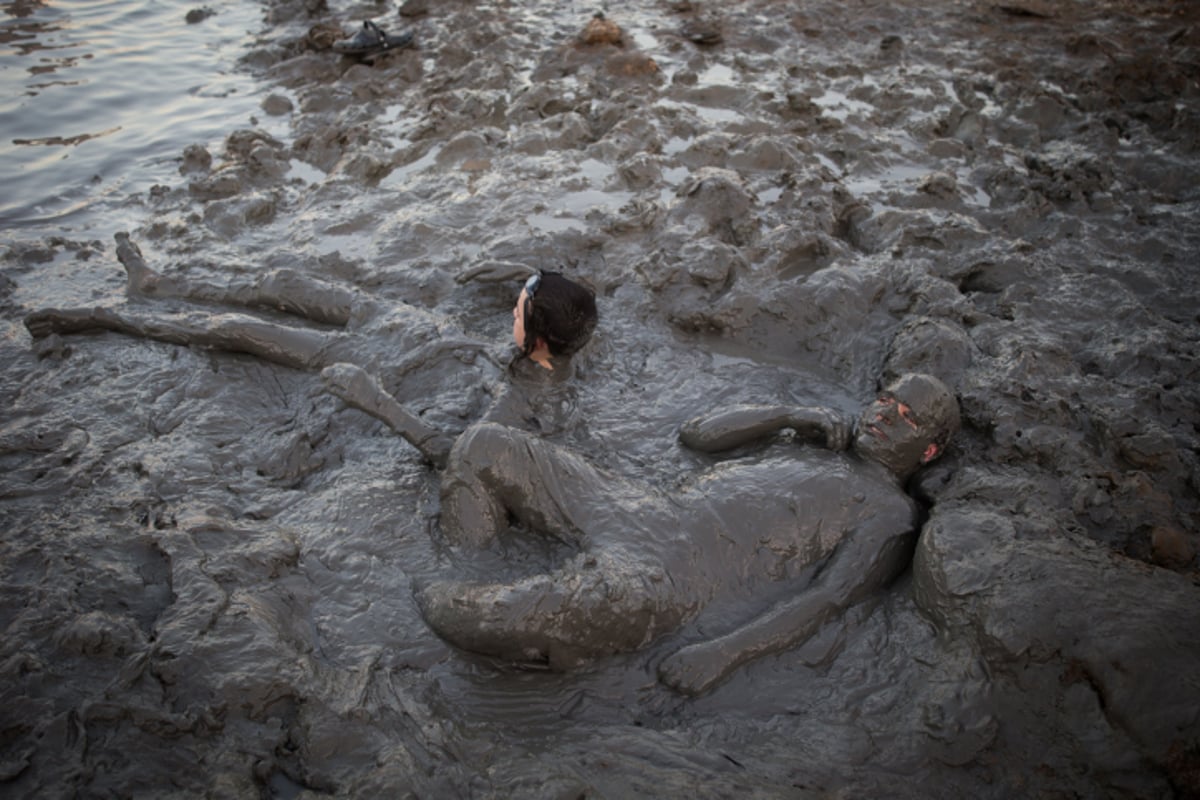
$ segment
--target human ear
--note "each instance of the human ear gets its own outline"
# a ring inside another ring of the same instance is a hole
[[[940,446],[935,443],[930,443],[923,453],[921,459],[921,464],[927,464],[936,458],[940,454],[941,450]]]

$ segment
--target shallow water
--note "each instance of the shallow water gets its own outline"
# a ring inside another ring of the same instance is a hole
[[[261,86],[234,65],[261,24],[262,10],[256,3],[235,2],[196,3],[164,0],[47,2],[16,0],[0,5],[0,112],[5,120],[0,148],[0,176],[6,188],[0,202],[0,228],[50,228],[82,232],[111,229],[134,215],[121,209],[135,196],[177,178],[180,152],[189,144],[216,145],[225,137],[232,122],[266,117],[257,110]],[[217,13],[189,25],[188,12],[202,7]]]

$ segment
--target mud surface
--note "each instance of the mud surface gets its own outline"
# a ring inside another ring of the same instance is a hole
[[[1194,274],[1200,249],[1200,14],[1186,2],[629,3],[607,10],[622,36],[577,40],[595,8],[573,3],[407,2],[403,5],[268,1],[263,29],[241,67],[272,87],[261,114],[291,131],[281,139],[232,122],[224,149],[182,151],[179,180],[129,198],[146,258],[166,274],[223,284],[283,266],[430,312],[431,336],[469,336],[504,352],[516,282],[475,279],[520,273],[514,264],[566,269],[598,289],[602,319],[545,434],[607,468],[667,487],[712,462],[677,443],[680,422],[728,403],[799,402],[855,410],[884,378],[915,367],[939,376],[960,394],[965,424],[948,455],[913,484],[928,513],[911,572],[798,649],[755,663],[703,698],[683,698],[656,682],[656,665],[681,645],[720,633],[756,608],[719,608],[644,650],[567,674],[519,670],[450,650],[421,621],[411,588],[453,566],[438,539],[437,473],[386,427],[330,396],[316,374],[231,354],[107,333],[31,340],[20,320],[47,304],[177,310],[177,303],[129,295],[110,240],[10,236],[3,245],[0,399],[0,783],[6,796],[823,797],[1037,796],[1194,797],[1200,792],[1199,284]],[[383,320],[350,329],[402,402],[429,422],[457,431],[479,417],[502,373],[482,356],[451,370],[403,369],[413,332]],[[369,16],[391,31],[414,30],[416,46],[364,63],[332,53],[330,43]],[[540,569],[565,553],[513,539],[494,569]]]

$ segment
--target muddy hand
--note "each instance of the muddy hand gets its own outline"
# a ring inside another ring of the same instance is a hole
[[[829,416],[826,425],[826,445],[830,450],[839,451],[847,449],[850,443],[851,425],[849,420],[834,412],[827,412]]]
[[[803,407],[794,410],[791,421],[792,426],[802,440],[812,443],[822,443],[831,450],[838,451],[844,450],[849,446],[850,436],[850,422],[833,410],[825,408]]]

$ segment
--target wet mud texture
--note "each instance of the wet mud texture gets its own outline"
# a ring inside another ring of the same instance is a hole
[[[912,483],[927,514],[909,572],[799,648],[752,664],[703,698],[682,698],[657,682],[656,667],[673,650],[723,633],[762,606],[715,607],[651,647],[565,674],[520,670],[451,650],[424,625],[412,586],[449,572],[511,577],[569,559],[571,551],[514,535],[469,564],[451,559],[438,530],[438,476],[402,438],[326,393],[318,375],[241,356],[111,334],[28,338],[23,316],[78,289],[62,275],[90,275],[86,304],[147,307],[158,300],[127,297],[111,240],[9,239],[3,248],[0,398],[0,783],[6,796],[827,797],[1195,797],[1200,791],[1200,643],[1197,307],[1200,19],[1192,3],[630,3],[607,10],[622,36],[577,42],[595,8],[566,3],[408,2],[403,5],[299,2],[265,4],[264,26],[242,65],[266,83],[262,114],[290,118],[287,141],[233,120],[225,146],[181,152],[179,181],[129,199],[148,260],[168,274],[222,284],[282,266],[425,310],[481,341],[505,340],[515,284],[470,278],[561,265],[599,290],[603,326],[577,361],[567,423],[550,437],[605,468],[668,488],[712,462],[677,443],[680,422],[726,404],[783,402],[854,409],[873,395],[877,380],[915,368],[942,377],[961,397],[965,425],[946,457]],[[496,375],[465,361],[459,372],[394,374],[389,387],[419,417],[461,430],[480,413],[475,389]],[[415,34],[416,47],[360,63],[328,48],[367,17]],[[398,349],[385,323],[363,336],[364,359],[384,366]],[[779,440],[765,450],[775,457],[800,444]]]

